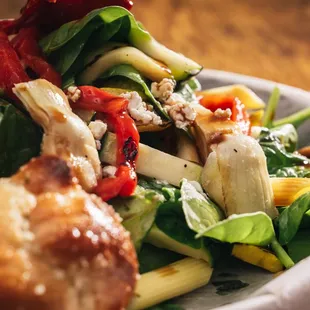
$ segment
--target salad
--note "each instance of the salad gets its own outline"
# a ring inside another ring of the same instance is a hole
[[[278,88],[274,89],[267,104],[245,85],[234,85],[202,90],[197,76],[202,69],[198,63],[161,45],[130,12],[132,1],[78,0],[29,0],[18,19],[0,21],[0,140],[0,180],[1,206],[0,229],[3,235],[0,245],[0,302],[6,310],[15,309],[146,309],[207,284],[217,264],[232,257],[275,273],[288,269],[310,254],[310,148],[298,149],[297,127],[310,117],[309,108],[280,120],[273,120],[281,95]]]

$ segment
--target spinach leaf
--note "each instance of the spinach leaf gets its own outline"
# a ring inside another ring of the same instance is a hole
[[[151,39],[150,34],[142,29],[138,24],[130,12],[123,8],[114,6],[112,6],[92,11],[80,20],[65,24],[58,29],[51,33],[40,41],[40,45],[44,53],[48,56],[50,61],[62,75],[66,73],[74,63],[76,68],[65,78],[66,84],[73,78],[74,73],[76,74],[83,69],[80,65],[84,61],[76,61],[83,50],[90,43],[92,49],[97,42],[101,43],[111,40],[115,40],[128,43],[133,40],[140,39],[138,41]]]
[[[143,177],[139,177],[138,181],[138,185],[143,188],[146,189],[155,191],[160,194],[164,195],[165,199],[168,200],[172,201],[171,199],[172,192],[174,192],[174,194],[173,194],[175,198],[173,201],[177,201],[180,196],[179,190],[175,187],[164,181],[160,181],[152,178]]]
[[[287,244],[288,252],[288,253],[295,263],[296,263],[305,258],[309,256],[310,256],[310,230],[302,230],[298,232],[297,233],[291,241]]]
[[[270,175],[270,177],[287,178],[310,178],[310,169],[303,166],[297,166],[293,167],[286,167],[278,169],[275,173]]]
[[[222,221],[210,227],[203,231],[200,231],[197,236],[203,236],[215,239],[222,242],[235,243],[242,243],[255,245],[266,246],[270,244],[275,237],[275,233],[271,219],[263,212],[256,212],[247,214],[233,215]]]
[[[51,33],[40,41],[40,45],[43,51],[46,55],[50,55],[51,53],[59,49],[69,42],[77,35],[86,27],[92,27],[91,22],[95,19],[99,19],[102,25],[106,27],[105,37],[102,38],[106,40],[112,36],[116,35],[117,32],[120,28],[121,21],[115,22],[117,20],[126,16],[130,17],[131,24],[131,28],[135,28],[134,32],[135,31],[138,35],[140,31],[150,36],[147,32],[143,31],[137,24],[133,16],[130,12],[123,8],[114,6],[102,8],[93,11],[80,20],[71,22],[63,25],[58,29]],[[114,24],[111,27],[106,25],[112,23]],[[81,43],[85,38],[80,38]]]
[[[297,136],[292,130],[290,134],[285,130],[281,131],[278,127],[278,129],[271,130],[264,128],[261,133],[259,138],[259,142],[266,156],[267,160],[267,164],[268,170],[270,174],[275,174],[279,169],[283,169],[283,167],[289,167],[300,166],[305,165],[310,163],[309,159],[299,154],[291,152],[296,146],[297,140]]]
[[[184,258],[184,256],[178,253],[173,252],[166,249],[156,247],[150,244],[146,243],[144,243],[138,255],[139,265],[139,270],[141,274],[164,267],[168,265]]]
[[[185,99],[185,101],[190,103],[195,102],[197,102],[197,98],[195,94],[195,90],[193,90],[190,86],[195,87],[195,85],[191,85],[194,83],[188,81],[191,81],[191,79],[189,80],[181,83],[176,87],[176,91],[175,92]]]
[[[23,114],[12,105],[11,104],[2,102],[0,109],[0,177],[8,177],[15,173],[21,166],[29,161],[33,157],[39,155],[42,138],[42,133],[39,127],[29,118]]]
[[[157,211],[157,209],[160,204],[164,199],[164,196],[152,190],[146,190],[138,186],[133,196],[127,198],[123,198],[119,197],[114,199],[109,202],[119,214],[123,220],[122,224],[131,234],[131,238],[133,241],[136,249],[138,252],[142,244],[144,238],[153,225]]]
[[[200,249],[204,247],[203,240],[202,238],[198,239],[195,238],[195,233],[187,225],[183,211],[181,201],[175,202],[166,202],[160,205],[156,218],[155,222],[158,228],[167,235],[171,238],[194,249]]]
[[[157,111],[161,113],[166,119],[169,119],[169,117],[159,102],[155,99],[148,86],[146,81],[145,81],[137,70],[130,65],[123,64],[111,68],[100,77],[99,80],[104,80],[108,79],[112,77],[119,76],[124,77],[133,81],[141,86],[145,94],[149,101],[154,107]]]
[[[269,132],[271,136],[279,140],[279,141],[284,147],[287,152],[293,152],[296,150],[298,141],[298,134],[295,128],[291,124],[287,124],[282,126],[269,129]]]
[[[182,206],[186,221],[189,228],[198,233],[205,231],[209,227],[215,224],[221,220],[223,216],[219,209],[203,192],[202,188],[198,182],[190,182],[185,179],[183,179],[181,183],[181,196]]]
[[[303,217],[300,226],[301,229],[306,228],[310,228],[310,210],[306,212]]]
[[[54,64],[56,70],[63,76],[71,67],[77,59],[80,54],[85,46],[87,42],[94,30],[98,28],[101,24],[97,20],[93,19],[89,24],[88,27],[83,28],[78,34],[74,36],[72,40],[54,53],[49,60]]]
[[[278,226],[279,240],[280,244],[285,245],[289,243],[293,239],[297,232],[299,228],[305,213],[310,210],[310,192],[303,195],[296,200],[280,214],[276,221],[276,225]]]

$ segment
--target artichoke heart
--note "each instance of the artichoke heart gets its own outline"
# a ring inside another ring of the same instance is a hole
[[[208,157],[202,173],[202,184],[207,193],[220,205],[227,215],[246,213],[261,211],[266,213],[272,218],[276,217],[278,213],[274,205],[273,193],[267,169],[266,160],[264,153],[258,142],[251,137],[243,135],[225,135],[225,138],[217,145],[213,145],[213,150]]]
[[[85,190],[90,191],[93,187],[97,185],[97,181],[101,176],[101,166],[93,135],[87,126],[77,115],[73,113],[67,99],[66,95],[58,88],[46,80],[38,79],[31,82],[16,84],[13,91],[21,101],[35,122],[41,125],[44,131],[43,141],[41,147],[41,153],[48,155],[57,155],[70,162],[80,183]]]

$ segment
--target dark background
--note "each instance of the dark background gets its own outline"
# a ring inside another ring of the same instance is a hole
[[[137,17],[153,35],[155,38],[169,47],[186,55],[201,63],[207,68],[211,68],[248,74],[300,87],[306,89],[310,89],[310,0],[304,0],[154,0],[136,0],[133,11]],[[1,0],[0,9],[1,18],[15,15],[23,0]]]

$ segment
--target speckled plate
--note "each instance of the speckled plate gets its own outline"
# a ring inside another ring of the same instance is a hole
[[[180,304],[187,310],[207,309],[228,310],[260,310],[275,310],[294,309],[303,310],[310,309],[310,306],[307,300],[310,289],[310,258],[301,262],[291,269],[275,279],[273,275],[261,269],[232,260],[224,265],[215,269],[212,279],[208,285],[191,293],[177,299],[176,302]],[[279,106],[276,114],[276,118],[282,118],[306,107],[310,107],[310,93],[300,89],[270,81],[238,74],[214,70],[204,70],[199,76],[203,89],[235,84],[242,84],[247,86],[255,92],[266,102],[275,85],[280,88],[281,98]],[[299,146],[310,144],[310,121],[308,121],[299,128]],[[243,284],[244,287],[230,292],[221,292],[218,285],[219,281],[226,281],[228,280],[237,280],[239,284]]]

